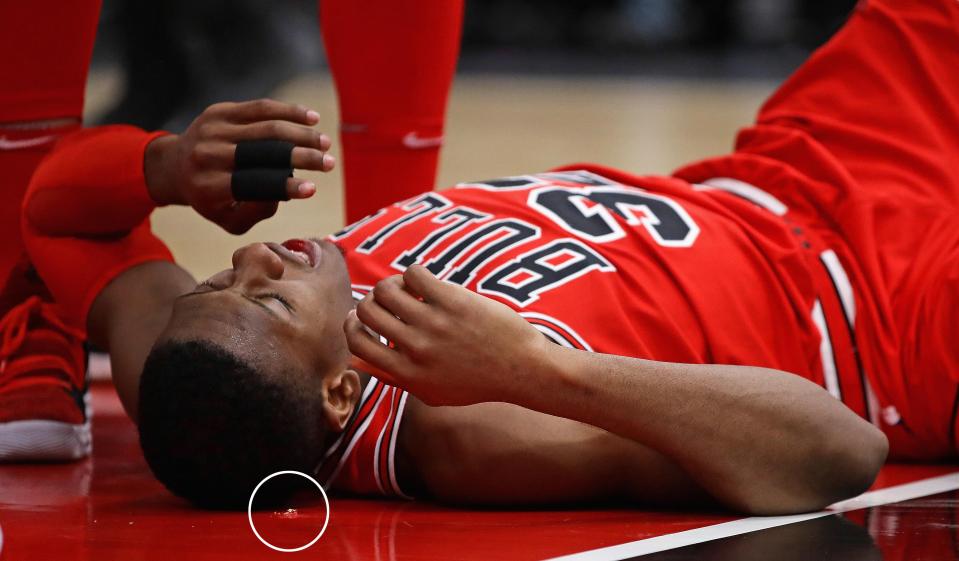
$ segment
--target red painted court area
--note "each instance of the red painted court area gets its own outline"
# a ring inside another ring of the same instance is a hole
[[[95,412],[93,458],[82,462],[58,465],[9,465],[0,467],[0,526],[3,530],[2,561],[22,560],[191,559],[258,559],[282,557],[258,541],[250,529],[246,513],[201,511],[170,495],[152,477],[139,452],[135,428],[125,416],[111,388],[97,384],[92,392]],[[332,516],[325,536],[299,556],[328,560],[470,560],[474,559],[535,560],[561,556],[732,521],[737,517],[721,513],[669,513],[634,510],[465,511],[418,503],[331,498]],[[876,538],[871,544],[888,559],[955,559],[956,498],[954,491],[923,509],[861,509],[846,513],[839,527],[846,530],[850,523]],[[293,548],[309,542],[322,525],[326,514],[321,498],[286,511],[256,513],[254,520],[262,536],[279,547]],[[892,466],[885,469],[875,488],[887,487],[956,471],[950,466]],[[908,548],[889,536],[913,536],[914,544],[929,542],[920,531],[939,531],[927,537],[937,543],[949,536],[949,542],[936,550]],[[796,530],[767,530],[749,535],[773,536],[798,531],[804,524],[794,524]],[[832,529],[836,522],[806,522],[820,538],[825,525]],[[685,558],[714,558],[708,550]],[[597,552],[593,559],[614,559],[616,555]]]

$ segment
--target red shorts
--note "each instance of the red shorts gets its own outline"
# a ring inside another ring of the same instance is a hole
[[[872,0],[861,2],[844,28],[808,60],[764,105],[755,125],[740,131],[735,154],[679,169],[677,175],[692,182],[723,176],[743,180],[773,194],[825,238],[829,238],[850,280],[852,339],[864,375],[872,384],[878,401],[877,422],[891,439],[894,457],[931,458],[955,454],[959,369],[959,331],[955,326],[959,308],[959,229],[954,220],[959,204],[959,3],[954,0],[901,1]]]

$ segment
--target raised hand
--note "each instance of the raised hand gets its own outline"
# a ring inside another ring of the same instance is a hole
[[[409,391],[430,405],[464,405],[488,401],[515,401],[516,397],[543,382],[540,370],[548,356],[548,340],[509,307],[459,286],[441,281],[424,267],[415,264],[402,275],[395,275],[380,281],[348,317],[344,326],[349,346],[354,355],[373,368],[374,374]],[[368,329],[384,336],[392,342],[392,346],[383,345]]]
[[[228,102],[212,105],[194,120],[183,134],[166,136],[153,141],[147,148],[144,165],[150,195],[160,204],[182,204],[191,206],[200,214],[234,234],[244,233],[258,222],[274,215],[278,207],[278,201],[236,201],[231,190],[231,175],[234,170],[234,155],[237,143],[246,140],[276,139],[294,144],[291,158],[292,168],[327,172],[333,168],[335,161],[327,152],[332,144],[329,137],[314,129],[320,118],[316,112],[301,106],[267,99],[236,103]],[[286,196],[291,199],[309,198],[316,192],[313,182],[291,177],[286,182]]]

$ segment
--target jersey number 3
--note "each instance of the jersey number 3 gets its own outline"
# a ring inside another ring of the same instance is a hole
[[[684,209],[669,198],[645,192],[628,190],[618,187],[557,188],[548,187],[533,190],[529,195],[528,204],[548,217],[567,231],[596,243],[606,243],[625,237],[626,233],[620,224],[612,215],[616,214],[630,226],[643,226],[658,244],[667,247],[691,247],[699,233],[699,228]]]

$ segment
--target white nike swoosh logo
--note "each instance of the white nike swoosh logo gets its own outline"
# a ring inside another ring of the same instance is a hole
[[[57,139],[57,135],[47,135],[49,136],[38,137],[19,140],[15,140],[9,139],[3,136],[0,136],[0,150],[16,150],[38,146],[49,143]]]
[[[402,142],[403,145],[408,148],[415,149],[429,148],[441,146],[443,142],[443,136],[429,137],[422,138],[418,136],[417,132],[413,131],[408,133],[403,137]]]

